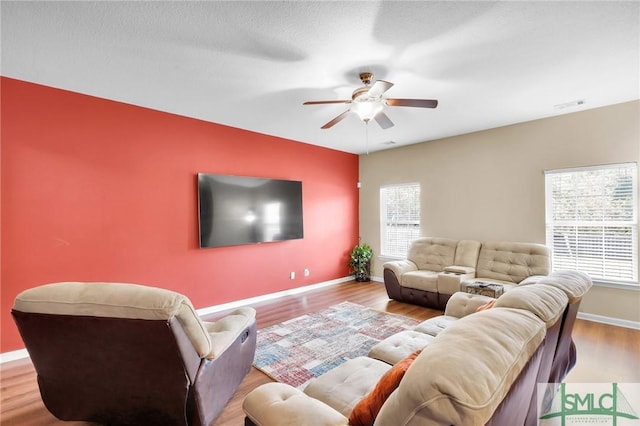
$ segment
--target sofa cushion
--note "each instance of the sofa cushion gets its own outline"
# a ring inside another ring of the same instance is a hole
[[[408,252],[407,258],[416,264],[419,270],[428,270],[438,272],[442,271],[444,267],[454,265],[455,254],[457,245],[457,240],[443,238],[425,237],[413,240]]]
[[[497,299],[495,303],[495,308],[511,308],[524,309],[533,313],[543,321],[549,327],[556,323],[563,314],[568,302],[568,298],[564,292],[557,288],[539,283],[537,285],[523,286],[519,286],[506,293]]]
[[[527,282],[527,286],[534,283],[543,284],[555,287],[563,291],[569,298],[568,302],[572,304],[580,300],[592,286],[592,280],[586,273],[574,270],[562,270],[556,271],[550,276],[544,277],[532,282]]]
[[[541,244],[527,243],[503,242],[495,241],[483,243],[479,256],[476,271],[476,275],[478,279],[487,278],[514,283],[518,283],[527,277],[534,275],[548,275],[550,271],[550,255],[549,248]]]
[[[383,340],[372,347],[368,354],[369,357],[378,359],[392,365],[396,364],[414,352],[422,349],[433,340],[435,336],[411,330],[406,330],[397,333]]]
[[[303,392],[309,396],[321,401],[347,417],[349,416],[354,406],[368,393],[373,389],[378,381],[392,366],[379,360],[366,357],[358,357],[349,360],[335,368],[310,381]]]
[[[495,299],[487,296],[462,292],[455,292],[446,304],[444,315],[453,317],[460,318],[473,313],[476,312],[478,307]]]
[[[480,249],[481,249],[481,242],[474,240],[461,240],[457,243],[456,250],[453,265],[468,267],[475,269]]]
[[[414,271],[403,274],[400,283],[402,287],[411,288],[426,291],[437,292],[438,272],[427,270],[417,270],[419,271]]]
[[[247,394],[242,407],[248,418],[256,425],[299,426],[348,426],[348,418],[316,399],[309,397],[299,390],[283,383],[273,382],[261,385]]]
[[[372,426],[378,413],[382,406],[389,396],[398,386],[409,367],[418,355],[420,351],[416,351],[396,364],[382,376],[372,391],[367,394],[363,399],[356,404],[349,416],[349,426]]]
[[[450,316],[446,315],[442,315],[428,319],[415,326],[413,330],[417,332],[426,334],[435,337],[441,332],[459,319],[458,317]]]
[[[42,313],[49,314],[140,319],[149,320],[167,320],[175,316],[184,328],[199,356],[204,357],[211,353],[211,340],[205,327],[188,298],[178,293],[164,289],[134,284],[94,282],[62,282],[48,284],[23,291],[14,300],[14,309],[23,312]],[[112,290],[117,286],[117,291]]]
[[[508,308],[484,310],[457,320],[439,334],[431,344],[427,345],[409,368],[398,388],[386,401],[379,413],[376,422],[381,425],[396,425],[423,424],[426,419],[432,424],[486,424],[509,391],[522,370],[544,339],[546,332],[545,324],[530,311]]]

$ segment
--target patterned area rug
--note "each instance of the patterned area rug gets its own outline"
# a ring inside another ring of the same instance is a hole
[[[286,383],[302,389],[310,379],[319,376],[349,359],[361,356],[366,356],[372,346],[387,337],[398,332],[412,328],[420,322],[410,318],[379,311],[349,302],[343,302],[320,312],[304,315],[258,331],[256,355],[254,366],[279,382]]]

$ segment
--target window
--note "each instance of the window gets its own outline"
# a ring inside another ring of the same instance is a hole
[[[410,243],[420,236],[420,185],[416,183],[396,185],[382,187],[380,191],[381,247],[381,255],[393,257],[406,257]]]
[[[638,232],[637,165],[633,163],[547,171],[545,175],[546,195],[546,244],[552,248],[552,262],[554,270],[565,269],[577,269],[587,273],[596,280],[631,283],[638,281]]]

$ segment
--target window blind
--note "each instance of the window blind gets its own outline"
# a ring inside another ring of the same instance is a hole
[[[410,243],[420,236],[420,185],[416,183],[405,184],[382,187],[380,191],[381,206],[380,210],[381,226],[381,254],[385,256],[398,257],[406,257]]]
[[[552,262],[554,270],[565,269],[575,269],[583,271],[598,279],[623,282],[637,282],[638,278],[637,173],[637,165],[632,163],[610,165],[571,169],[545,171],[546,217],[546,242],[552,249]]]

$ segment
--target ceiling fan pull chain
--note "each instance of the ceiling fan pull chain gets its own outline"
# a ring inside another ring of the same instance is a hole
[[[365,120],[367,121],[364,121],[365,125],[366,141],[365,140],[366,155],[369,155],[369,130],[368,128],[369,120]]]

